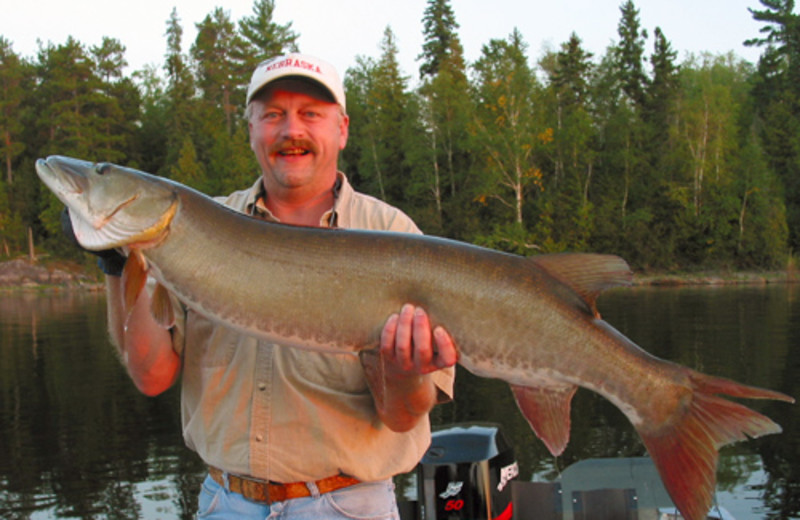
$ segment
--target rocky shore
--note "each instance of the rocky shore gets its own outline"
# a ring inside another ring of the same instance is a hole
[[[783,271],[766,271],[762,272],[704,272],[667,274],[663,273],[654,273],[634,274],[634,285],[649,286],[656,286],[723,285],[735,285],[739,284],[762,285],[778,283],[793,283],[800,282],[800,275]]]
[[[15,259],[10,261],[0,262],[0,290],[19,288],[26,289],[51,288],[80,289],[97,290],[102,288],[103,283],[81,271],[81,266],[64,263],[32,263],[25,259]]]

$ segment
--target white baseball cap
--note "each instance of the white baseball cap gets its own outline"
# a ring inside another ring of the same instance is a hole
[[[344,87],[335,68],[330,64],[316,57],[296,53],[286,55],[269,59],[259,64],[254,71],[248,88],[246,104],[249,104],[256,93],[275,80],[293,77],[299,77],[312,80],[324,87],[341,107],[346,110]]]

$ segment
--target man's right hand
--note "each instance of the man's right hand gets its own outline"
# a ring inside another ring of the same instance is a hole
[[[79,248],[98,257],[98,265],[105,274],[111,276],[121,276],[127,258],[114,249],[95,251],[87,249],[80,244],[75,235],[68,209],[65,207],[61,212],[60,218],[62,231],[66,238],[73,244]]]

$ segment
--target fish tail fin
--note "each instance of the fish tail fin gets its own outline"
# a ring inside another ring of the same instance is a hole
[[[792,398],[778,392],[742,385],[729,380],[710,376],[691,371],[689,375],[693,391],[691,400],[681,416],[668,425],[649,431],[643,426],[639,432],[661,476],[662,481],[673,502],[687,520],[697,520],[704,519],[711,505],[716,483],[716,473],[719,448],[730,443],[769,434],[781,432],[781,427],[768,418],[742,405],[725,399],[715,394],[724,394],[735,397],[762,399],[772,399],[794,402]]]

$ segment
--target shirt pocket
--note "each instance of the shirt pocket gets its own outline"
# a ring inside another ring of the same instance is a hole
[[[275,353],[279,360],[278,364],[286,377],[298,384],[312,388],[324,389],[328,392],[338,392],[346,394],[362,394],[368,391],[367,383],[359,358],[355,355],[347,353],[338,354],[332,353],[323,353],[276,345]]]

